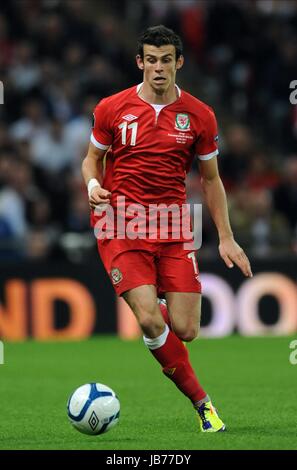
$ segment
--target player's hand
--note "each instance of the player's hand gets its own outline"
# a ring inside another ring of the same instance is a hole
[[[89,197],[89,206],[93,209],[94,209],[101,204],[109,204],[110,202],[111,193],[103,188],[99,186],[95,186],[91,191],[91,193]]]
[[[219,248],[219,252],[227,267],[232,268],[236,264],[240,269],[245,276],[249,277],[253,276],[249,260],[242,248],[237,244],[233,237],[229,237],[220,240]]]

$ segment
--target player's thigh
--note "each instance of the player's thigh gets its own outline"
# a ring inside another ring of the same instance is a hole
[[[113,239],[98,243],[99,252],[105,268],[110,278],[117,295],[121,295],[125,292],[143,285],[156,285],[157,274],[153,254],[148,250],[143,249],[141,250],[133,249],[133,246],[130,241],[122,240]]]
[[[153,315],[157,309],[158,304],[157,301],[157,291],[155,285],[142,285],[126,291],[122,295],[123,297],[130,307],[138,319],[142,315],[147,313]]]
[[[158,336],[164,327],[164,321],[160,311],[157,299],[157,289],[155,285],[142,285],[129,290],[123,293],[123,297],[128,304],[135,315],[141,327],[145,333],[154,336]]]
[[[196,337],[199,332],[201,312],[201,294],[197,293],[169,292],[165,294],[169,314],[173,330],[181,339],[190,341]]]

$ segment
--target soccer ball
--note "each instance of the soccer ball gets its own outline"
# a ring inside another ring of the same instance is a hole
[[[118,398],[112,389],[105,385],[100,383],[90,383],[81,386],[74,391],[68,400],[67,409],[68,416],[72,425],[76,429],[82,433],[92,435],[98,435],[108,431],[118,423],[120,411],[120,403]]]

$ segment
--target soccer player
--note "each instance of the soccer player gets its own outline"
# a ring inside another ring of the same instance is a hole
[[[161,25],[148,28],[139,39],[136,60],[138,68],[143,72],[143,82],[100,101],[94,110],[94,125],[88,152],[82,164],[83,177],[88,188],[89,202],[91,209],[112,207],[116,218],[122,216],[127,230],[137,207],[144,207],[145,219],[144,229],[137,238],[129,236],[116,228],[113,236],[99,237],[98,242],[99,253],[117,294],[123,296],[135,315],[142,330],[145,344],[162,367],[164,374],[189,398],[197,412],[200,430],[204,432],[225,431],[225,425],[219,417],[209,397],[201,385],[190,363],[188,352],[183,343],[195,339],[198,334],[200,319],[201,288],[195,250],[186,248],[184,235],[176,236],[173,217],[168,217],[169,227],[167,241],[162,235],[162,227],[158,227],[153,237],[147,230],[152,204],[169,206],[173,204],[179,208],[186,202],[185,179],[194,157],[198,157],[203,193],[219,235],[219,253],[229,268],[236,264],[247,278],[252,276],[249,260],[239,245],[235,242],[229,221],[226,196],[217,168],[218,141],[215,115],[211,108],[176,85],[176,72],[183,66],[182,41],[172,30]],[[159,305],[157,297],[160,292],[166,297],[169,318],[164,321],[164,305]],[[102,171],[104,155],[110,147],[106,175],[108,182],[106,188]],[[93,224],[102,217],[94,211],[92,215]]]

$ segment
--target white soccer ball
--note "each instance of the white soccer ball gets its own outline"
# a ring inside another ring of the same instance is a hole
[[[81,386],[74,391],[68,400],[67,409],[68,416],[72,425],[79,431],[84,434],[95,435],[101,434],[108,431],[118,423],[120,411],[120,403],[118,398],[112,389],[105,385],[100,383],[90,383]]]

